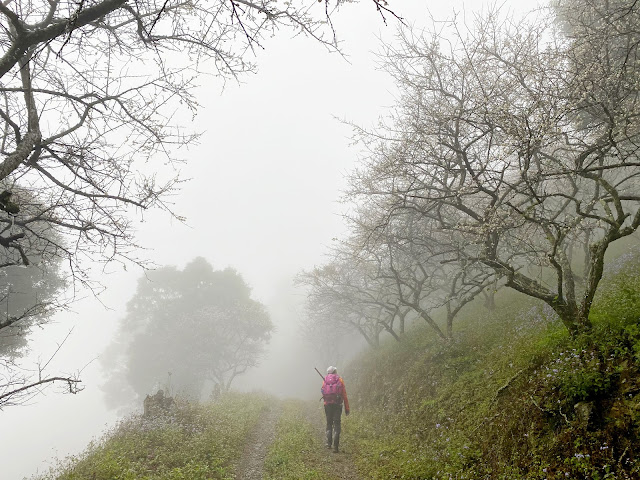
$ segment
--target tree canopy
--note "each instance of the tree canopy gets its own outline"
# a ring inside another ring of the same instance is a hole
[[[400,27],[398,46],[386,46],[380,58],[399,88],[398,103],[376,129],[355,128],[364,151],[359,167],[352,173],[346,199],[351,207],[348,256],[365,259],[377,279],[393,278],[399,288],[387,291],[387,301],[408,305],[446,339],[456,310],[476,296],[503,285],[542,301],[552,308],[572,335],[590,330],[589,311],[603,273],[606,251],[612,243],[635,232],[640,225],[639,163],[640,139],[640,4],[635,1],[562,0],[518,20],[495,8],[477,16],[467,30],[456,18],[421,31]],[[447,306],[447,336],[443,335],[438,325],[428,319],[433,306]],[[310,308],[324,288],[311,281]],[[367,304],[351,293],[349,299],[364,308]],[[370,295],[378,291],[377,287],[367,289]],[[331,272],[341,270],[331,262]]]
[[[203,258],[196,258],[180,270],[175,267],[165,267],[149,272],[139,280],[136,292],[127,305],[127,314],[120,324],[116,342],[109,348],[103,360],[111,375],[106,387],[108,397],[113,405],[128,399],[126,391],[133,392],[139,398],[152,393],[160,387],[169,387],[172,391],[197,398],[217,384],[222,391],[228,390],[236,376],[257,365],[273,330],[273,326],[263,305],[250,297],[250,289],[239,274],[232,269],[216,270]]]

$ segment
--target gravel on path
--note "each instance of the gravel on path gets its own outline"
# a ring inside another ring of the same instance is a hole
[[[276,426],[282,412],[283,411],[278,401],[270,406],[257,426],[250,435],[248,441],[245,446],[240,462],[236,470],[235,480],[262,480],[264,461],[270,444],[274,441],[276,433]]]

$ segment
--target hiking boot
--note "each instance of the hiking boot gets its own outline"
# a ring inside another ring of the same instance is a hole
[[[337,445],[336,444],[333,448],[333,453],[339,453],[339,449]]]
[[[327,442],[326,447],[329,449],[333,448],[332,447],[332,445],[328,443]]]

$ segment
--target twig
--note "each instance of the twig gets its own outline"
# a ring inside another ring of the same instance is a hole
[[[620,457],[619,458],[618,463],[619,465],[622,461],[622,460],[626,454],[629,448],[628,446],[627,446]]]
[[[160,17],[165,10],[169,2],[169,0],[165,0],[165,1],[162,7],[153,21],[148,31],[148,36],[150,39],[152,31]]]
[[[76,385],[82,382],[80,380],[67,377],[49,377],[51,378],[46,378],[0,395],[0,409],[3,403],[8,403],[8,399],[35,387],[59,381],[68,383],[69,393],[75,394],[82,390]]]
[[[384,22],[386,26],[387,24],[386,18],[384,14],[385,12],[392,15],[394,17],[402,24],[406,26],[406,24],[403,18],[399,16],[393,11],[387,7],[387,2],[384,0],[373,0],[374,3]]]
[[[49,359],[46,362],[41,368],[39,366],[39,372],[41,373],[49,364],[57,354],[65,343],[73,331],[73,329],[76,327],[72,327],[69,331],[65,337],[62,342],[59,343],[56,349]]]
[[[508,379],[506,383],[499,388],[496,392],[493,398],[492,402],[495,402],[502,392],[508,388],[514,380],[516,380],[525,370],[526,369],[522,369],[517,372],[510,378]]]
[[[557,413],[551,410],[547,409],[546,409],[540,406],[531,395],[529,396],[533,404],[541,411],[548,414],[554,415]],[[563,413],[561,409],[560,409],[559,413],[561,414],[567,424],[571,424],[567,416]]]

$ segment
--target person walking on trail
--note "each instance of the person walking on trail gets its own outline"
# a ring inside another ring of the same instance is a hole
[[[327,374],[324,378],[323,384],[321,390],[323,396],[326,419],[326,441],[327,448],[332,448],[336,454],[339,450],[339,444],[341,429],[341,422],[342,408],[344,403],[345,414],[349,416],[350,410],[346,390],[343,379],[337,373],[337,368],[330,365],[327,369]]]

